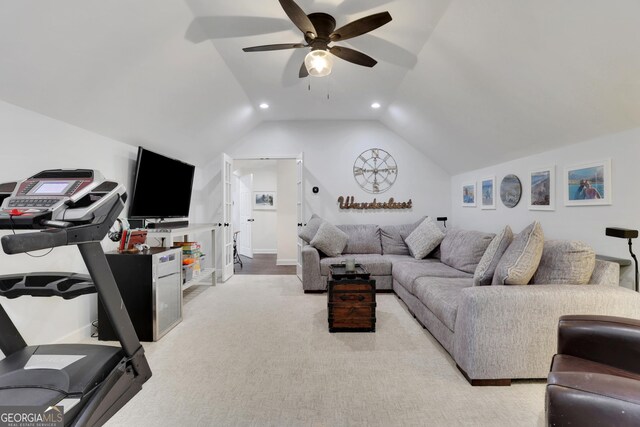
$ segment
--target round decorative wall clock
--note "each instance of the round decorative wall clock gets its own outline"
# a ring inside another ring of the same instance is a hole
[[[394,158],[385,150],[376,148],[372,148],[363,152],[356,158],[353,168],[353,174],[356,181],[364,191],[375,194],[381,193],[389,189],[394,183],[397,177],[398,168]]]
[[[506,207],[511,208],[515,207],[519,202],[521,198],[522,188],[521,183],[519,179],[516,175],[510,174],[505,176],[502,180],[500,188],[500,196],[503,203]]]

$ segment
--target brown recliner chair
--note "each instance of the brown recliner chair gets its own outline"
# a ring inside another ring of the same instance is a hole
[[[546,390],[546,417],[548,426],[640,426],[640,320],[606,316],[571,315],[561,317],[559,321],[558,334],[558,352],[553,359]]]

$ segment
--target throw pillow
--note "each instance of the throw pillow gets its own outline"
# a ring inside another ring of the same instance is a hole
[[[313,238],[316,234],[321,224],[326,221],[321,218],[315,214],[313,214],[307,223],[300,231],[298,234],[299,237],[307,243],[310,243]]]
[[[440,246],[440,258],[441,262],[458,270],[473,274],[477,266],[490,243],[496,234],[456,228],[449,228]]]
[[[497,265],[491,285],[527,285],[533,276],[540,262],[544,244],[544,237],[542,228],[539,222],[535,221],[514,238]]]
[[[425,257],[438,246],[445,236],[445,235],[434,221],[431,218],[427,218],[404,240],[415,259],[422,259]]]
[[[491,285],[492,279],[497,266],[501,258],[513,239],[513,234],[511,228],[507,225],[503,230],[494,237],[484,253],[474,273],[474,285],[477,286]]]
[[[588,284],[595,267],[595,251],[588,245],[579,241],[572,241],[550,240],[545,242],[539,267],[535,273],[533,280],[533,284]]]
[[[310,243],[311,245],[328,256],[340,256],[347,243],[348,239],[348,235],[336,227],[336,226],[325,221],[320,224],[317,232]]]

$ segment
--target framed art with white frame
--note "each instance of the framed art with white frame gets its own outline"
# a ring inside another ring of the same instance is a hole
[[[276,210],[276,192],[272,191],[254,191],[254,198],[253,209],[260,210]]]
[[[491,176],[493,177],[488,177],[481,180],[480,190],[481,190],[480,204],[480,208],[485,210],[496,209],[495,200],[495,184],[496,180],[495,176]]]
[[[530,171],[529,178],[529,197],[528,210],[540,210],[555,211],[555,186],[555,166],[550,166],[552,167],[540,168]]]
[[[470,182],[462,184],[462,207],[476,207],[476,182]]]
[[[611,159],[607,159],[599,161],[566,166],[564,172],[564,192],[565,206],[577,206],[610,205],[612,202],[611,163]]]

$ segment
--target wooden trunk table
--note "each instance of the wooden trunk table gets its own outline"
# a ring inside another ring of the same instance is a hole
[[[346,272],[343,264],[335,264],[330,267],[331,273],[328,282],[328,320],[330,332],[375,332],[376,315],[376,287],[375,280],[370,280],[370,275],[361,265],[356,265],[356,272]]]

